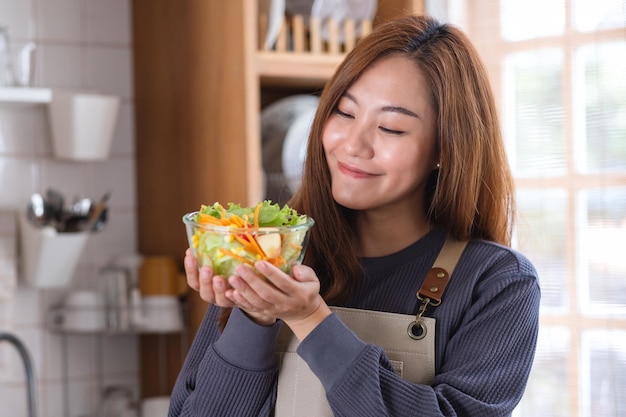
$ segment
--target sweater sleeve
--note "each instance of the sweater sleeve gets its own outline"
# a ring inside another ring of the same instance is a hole
[[[219,332],[217,324],[220,309],[211,305],[204,318],[176,381],[171,397],[168,417],[207,416],[257,417],[270,415],[275,395],[276,366],[274,353],[276,341],[280,327],[280,322],[267,327],[257,325],[238,309],[233,310],[223,333]]]
[[[509,416],[523,394],[534,356],[538,330],[538,316],[540,293],[534,269],[528,264],[520,271],[517,263],[512,269],[489,272],[493,276],[477,284],[473,290],[467,286],[467,304],[459,308],[459,323],[437,323],[437,331],[443,326],[454,327],[445,340],[438,340],[437,354],[441,356],[435,378],[431,385],[414,384],[400,379],[392,370],[382,348],[361,343],[336,317],[327,319],[301,343],[298,352],[320,379],[326,390],[328,399],[335,416],[402,416],[411,415],[440,416]],[[329,360],[323,353],[331,345],[337,357]],[[450,304],[445,316],[456,307],[450,297],[445,300]]]

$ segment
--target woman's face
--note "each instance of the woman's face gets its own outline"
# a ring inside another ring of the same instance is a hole
[[[377,62],[363,74],[344,94],[325,125],[322,140],[332,179],[332,193],[335,200],[345,207],[356,210],[371,210],[403,208],[416,212],[415,208],[424,204],[424,190],[429,173],[436,168],[437,160],[435,140],[436,134],[436,117],[431,104],[429,89],[421,72],[412,61],[402,56],[393,55]]]

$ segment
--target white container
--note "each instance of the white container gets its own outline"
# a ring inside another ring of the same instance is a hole
[[[159,397],[152,397],[146,398],[142,401],[141,410],[141,416],[146,417],[166,417],[168,413],[170,401],[170,396],[161,396]]]
[[[183,330],[183,321],[181,307],[177,296],[157,295],[151,296],[144,296],[141,301],[142,307],[142,317],[140,323],[136,323],[139,331],[147,333],[160,333],[177,332]]]
[[[31,225],[23,213],[19,213],[20,243],[20,266],[21,274],[26,283],[34,287],[48,288],[53,287],[61,287],[67,285],[71,280],[80,256],[83,251],[89,235],[85,232],[73,233],[58,233],[54,228],[49,226],[38,228]]]
[[[104,160],[108,158],[115,128],[120,102],[120,98],[116,96],[86,93],[59,91],[54,90],[48,109],[52,133],[53,150],[56,158],[61,159],[80,161],[87,161]]]
[[[87,332],[100,331],[106,329],[106,316],[104,298],[100,292],[89,290],[78,290],[68,294],[65,298],[62,306],[53,313],[53,320],[56,326],[64,331]]]

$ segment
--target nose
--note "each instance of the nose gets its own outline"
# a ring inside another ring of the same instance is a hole
[[[350,128],[346,132],[344,140],[344,147],[345,151],[348,155],[365,159],[370,159],[374,155],[372,127],[364,121],[355,120],[350,126]]]

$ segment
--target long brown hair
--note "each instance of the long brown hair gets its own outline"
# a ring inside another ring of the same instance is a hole
[[[291,206],[315,219],[304,263],[314,268],[321,279],[323,296],[331,304],[344,300],[350,295],[360,271],[357,253],[352,212],[334,201],[331,190],[331,179],[322,144],[323,127],[343,94],[371,65],[384,57],[395,54],[410,58],[422,72],[430,86],[432,103],[437,117],[437,148],[441,167],[431,175],[433,184],[426,199],[430,206],[425,208],[430,221],[452,236],[462,240],[485,239],[510,246],[514,215],[514,197],[513,182],[506,156],[495,103],[486,72],[476,50],[466,36],[454,26],[440,23],[428,16],[405,16],[380,25],[358,43],[341,64],[322,92],[310,133],[301,187],[289,202]]]

